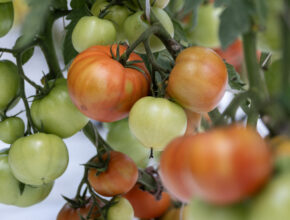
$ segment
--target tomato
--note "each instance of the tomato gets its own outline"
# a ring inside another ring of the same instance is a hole
[[[72,136],[84,127],[88,123],[89,119],[82,114],[75,106],[72,102],[68,93],[67,82],[65,79],[57,79],[52,90],[43,98],[34,100],[31,106],[31,115],[34,123],[38,129],[47,133],[55,134],[62,138],[66,138]]]
[[[185,110],[187,117],[187,128],[185,134],[187,135],[191,135],[196,133],[198,128],[199,128],[201,121],[201,114],[194,112],[193,112],[189,110]]]
[[[214,50],[222,57],[222,58],[226,60],[226,62],[227,62],[235,67],[236,71],[241,72],[244,58],[243,49],[243,45],[241,40],[239,39],[237,39],[234,43],[230,45],[227,49],[223,50],[219,48]]]
[[[87,217],[93,204],[93,200],[91,199],[85,204],[80,207],[73,207],[68,203],[65,204],[59,212],[57,216],[56,220],[81,220],[80,216],[81,216],[85,219],[87,219]],[[99,217],[100,215],[100,210],[96,207],[94,207],[91,215],[89,219],[87,220],[93,220]],[[99,206],[102,207],[105,205],[100,201],[97,201]]]
[[[0,61],[0,111],[3,111],[11,101],[15,98],[19,91],[19,87],[20,79],[16,65],[10,61],[6,60],[2,60],[4,61]]]
[[[40,185],[52,182],[54,180],[60,176],[65,171],[68,164],[68,152],[65,144],[62,139],[55,135],[40,133],[20,138],[14,142],[11,146],[9,153],[9,164],[13,174],[18,180],[26,184],[33,185]]]
[[[189,206],[187,205],[183,206],[185,207],[177,208],[172,208],[167,211],[160,219],[161,220],[192,220],[189,217]]]
[[[160,8],[164,8],[169,4],[170,0],[150,0],[151,6],[152,6]],[[138,0],[133,0],[133,3],[138,6]],[[175,1],[177,0],[173,0]]]
[[[170,141],[176,137],[184,134],[186,129],[187,124],[187,120],[186,115],[183,109],[178,105],[164,98],[144,97],[136,102],[130,112],[129,117],[129,126],[131,131],[142,144],[148,148],[152,148],[156,150],[162,150]]]
[[[128,192],[128,193],[123,196],[127,199],[128,199],[132,206],[134,210],[134,213],[135,217],[142,218],[155,218],[160,216],[167,210],[170,205],[170,197],[166,192],[162,192],[162,195],[161,200],[156,200],[156,199],[153,195],[146,191],[141,190],[139,184],[136,184],[133,189]]]
[[[241,125],[234,125],[226,127],[213,129],[212,131],[191,136],[182,137],[170,143],[162,155],[160,168],[164,184],[170,192],[181,191],[182,184],[178,187],[171,177],[178,175],[181,183],[191,184],[194,195],[208,202],[216,204],[228,204],[240,201],[254,194],[263,186],[270,176],[272,169],[272,156],[267,144],[254,129],[248,127],[246,128]],[[171,171],[173,161],[167,158],[171,155],[169,152],[175,149],[177,144],[181,151],[186,151],[175,155],[176,161],[176,168]],[[180,167],[185,169],[182,173],[176,174],[177,171],[181,170]],[[180,158],[179,154],[185,156]],[[163,162],[169,161],[167,164]],[[165,179],[166,175],[169,178]]]
[[[149,93],[150,76],[143,62],[134,64],[133,65],[144,71],[144,74],[134,68],[125,67],[117,61],[113,59],[110,50],[110,46],[95,46],[85,51],[77,56],[70,67],[68,74],[68,87],[70,96],[73,102],[83,114],[95,120],[105,122],[113,122],[127,117],[130,110],[134,103],[139,99],[145,96]],[[133,53],[129,56],[129,61],[142,60],[137,54]],[[125,52],[126,48],[125,46],[120,45],[120,56]],[[115,56],[116,54],[117,45],[113,45],[112,49]]]
[[[97,170],[93,168],[89,168],[88,178],[90,185],[94,188],[96,192],[104,196],[114,196],[119,194],[123,194],[129,191],[135,184],[138,178],[138,169],[136,165],[133,160],[124,154],[120,152],[115,151],[111,151],[102,156],[103,160],[107,159],[109,153],[109,161],[108,165],[107,170],[97,175]],[[99,162],[99,158],[95,157],[94,162]]]
[[[13,175],[9,166],[8,161],[8,154],[0,154],[0,183],[1,181],[0,188],[0,203],[22,207],[30,206],[40,202],[46,198],[50,192],[53,186],[53,182],[38,187],[26,185],[24,186],[24,190],[22,194],[20,192],[20,183]]]
[[[185,4],[185,0],[172,0],[174,1],[170,1],[169,6],[170,10],[174,12],[172,13],[175,13],[180,12],[183,8]]]
[[[11,2],[13,1],[11,0],[0,0],[0,3]]]
[[[201,46],[214,48],[219,46],[220,45],[218,33],[219,25],[219,20],[220,10],[215,8],[213,4],[203,4],[198,8],[197,21],[196,25],[194,26],[193,30],[188,30],[187,35],[189,42]],[[188,26],[188,29],[191,29],[193,24],[189,22]]]
[[[276,136],[270,140],[270,143],[272,147],[274,152],[275,162],[275,166],[276,170],[283,172],[289,172],[290,164],[290,140],[288,137],[284,136]]]
[[[112,201],[117,203],[115,204],[108,209],[107,216],[107,220],[120,220],[118,219],[127,220],[133,220],[134,216],[134,212],[133,208],[128,200],[122,197],[118,197],[116,198]]]
[[[13,0],[14,14],[14,25],[18,25],[23,24],[24,20],[25,22],[26,15],[27,15],[29,11],[29,7],[26,1],[27,0]]]
[[[147,165],[149,161],[150,150],[144,147],[136,138],[131,132],[129,128],[128,121],[128,119],[124,119],[119,121],[111,123],[107,134],[107,141],[112,148],[117,151],[119,151],[129,156],[135,162],[138,167],[145,168]]]
[[[12,2],[4,1],[4,3],[3,4],[0,0],[0,38],[4,36],[9,32],[12,27],[14,19],[14,13],[13,6]]]
[[[248,210],[246,205],[244,204],[239,204],[224,206],[216,206],[204,203],[204,202],[197,200],[193,200],[189,205],[189,220],[193,219],[202,220],[243,220],[247,219],[247,214]]]
[[[8,144],[12,144],[14,141],[23,136],[24,136],[24,131],[25,127],[24,123],[21,118],[15,117],[10,117],[0,122],[0,140]]]
[[[182,51],[178,56],[174,67],[169,77],[167,91],[172,98],[185,108],[198,113],[203,112],[208,112],[214,109],[224,95],[228,80],[227,69],[222,59],[211,49],[200,47],[191,47]]]
[[[79,20],[74,29],[72,35],[72,42],[74,47],[76,51],[81,52],[92,46],[97,45],[109,45],[115,42],[116,38],[116,30],[112,22],[108,20],[104,19],[101,19],[95,16],[84,16]]]
[[[150,27],[150,24],[145,20],[143,11],[139,11],[134,14],[130,16],[125,20],[124,27],[125,36],[126,36],[129,42],[129,44],[131,44],[137,40],[144,31]],[[164,27],[173,38],[174,34],[174,29],[173,24],[170,18],[167,13],[163,10],[162,9],[155,7],[151,7],[152,11],[157,18]],[[153,52],[157,52],[161,51],[165,49],[165,47],[161,41],[160,39],[159,39],[155,36],[151,36],[149,40],[150,47],[152,51]],[[143,44],[140,44],[135,50],[136,52],[145,54],[145,49]]]
[[[276,177],[272,179],[264,189],[260,192],[258,196],[254,198],[254,200],[251,205],[250,215],[248,219],[251,220],[271,220],[275,219],[284,220],[288,220],[290,215],[290,174],[285,174]]]

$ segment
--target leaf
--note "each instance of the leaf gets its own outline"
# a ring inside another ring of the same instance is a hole
[[[221,42],[222,48],[225,49],[237,39],[237,37],[249,31],[251,27],[251,17],[250,17],[253,11],[253,6],[249,2],[249,0],[232,0],[230,4],[222,13],[220,17],[219,37]]]
[[[56,9],[63,10],[67,10],[67,0],[53,0],[53,7]]]
[[[185,31],[181,24],[179,20],[173,18],[170,20],[172,20],[174,27],[174,39],[178,41],[178,42],[183,41],[187,41],[187,39]]]
[[[27,50],[23,53],[22,58],[22,63],[23,65],[32,57],[34,52],[34,48],[31,48]],[[17,45],[21,45],[24,38],[23,34],[22,36],[21,36],[17,39],[13,48],[14,49],[20,47]],[[16,58],[16,54],[12,54],[15,56]]]
[[[228,73],[229,85],[232,89],[241,91],[245,91],[245,90],[244,86],[246,85],[241,79],[239,73],[237,73],[234,67],[230,64],[226,62],[225,62],[227,69]]]
[[[84,0],[71,0],[71,1],[70,5],[72,9],[78,9],[84,7],[86,3]]]
[[[194,28],[197,22],[197,15],[198,7],[205,1],[203,0],[197,0],[191,1],[193,0],[187,0],[185,3],[183,14],[185,15],[189,15],[187,14],[192,13],[191,19],[190,23],[192,24],[192,29]]]
[[[264,30],[266,26],[267,16],[267,4],[265,0],[254,0],[254,5],[255,11],[254,16],[256,25],[258,26],[260,30]]]
[[[230,5],[231,1],[232,0],[215,0],[214,5],[216,7],[222,7]]]
[[[27,16],[23,25],[22,32],[24,36],[21,42],[18,46],[18,47],[22,47],[27,45],[32,42],[35,37],[36,36],[43,30],[45,26],[45,22],[49,12],[49,9],[51,5],[53,0],[47,0],[43,1],[35,0],[27,0],[28,4],[29,4],[30,12]]]
[[[79,20],[81,18],[84,16],[89,15],[89,13],[86,8],[87,7],[83,7],[83,8],[72,10],[72,12],[67,16],[67,20],[70,20],[70,22],[68,26],[66,26],[66,30],[67,30],[63,46],[63,53],[64,61],[65,65],[69,64],[71,61],[78,53],[74,48],[72,42],[72,33],[74,29],[74,28]]]

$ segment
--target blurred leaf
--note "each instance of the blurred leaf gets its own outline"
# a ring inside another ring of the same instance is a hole
[[[174,36],[175,40],[177,40],[179,42],[183,40],[183,41],[187,41],[186,34],[184,29],[181,24],[179,20],[172,18],[172,20],[174,27]]]
[[[214,5],[216,7],[228,6],[231,2],[231,0],[215,0]]]
[[[53,0],[53,6],[55,9],[66,10],[67,10],[67,0]]]
[[[205,1],[203,0],[193,0],[195,1],[190,0],[186,0],[185,3],[183,13],[182,11],[183,16],[185,16],[191,13],[193,15],[189,16],[191,17],[191,21],[188,23],[192,24],[192,28],[191,26],[192,30],[196,24],[197,16],[198,7]]]
[[[268,90],[270,94],[271,95],[273,96],[278,94],[281,90],[282,86],[282,60],[280,59],[278,60],[277,60],[272,63],[267,71],[264,71],[265,75],[265,78]]]
[[[34,48],[31,48],[29,49],[23,53],[22,58],[22,63],[23,65],[32,57],[34,52]],[[24,38],[23,34],[22,36],[21,36],[17,39],[13,48],[14,49],[20,46],[17,45],[21,45]],[[16,58],[16,54],[12,54],[15,56]]]
[[[259,28],[261,30],[265,29],[267,16],[267,8],[266,1],[264,0],[254,0],[254,5],[255,11],[254,16],[255,14],[255,21]]]
[[[230,64],[226,62],[225,62],[227,69],[228,73],[229,85],[232,89],[236,90],[245,91],[245,90],[244,86],[246,85],[241,79],[239,73],[237,73],[234,67]]]

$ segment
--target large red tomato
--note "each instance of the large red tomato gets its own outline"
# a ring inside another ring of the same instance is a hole
[[[94,188],[96,192],[104,196],[113,196],[126,193],[133,188],[138,178],[138,169],[136,165],[132,159],[126,155],[120,152],[116,151],[112,151],[103,155],[103,160],[109,159],[109,161],[107,170],[97,175],[97,170],[93,168],[89,168],[88,178],[90,185]],[[100,160],[96,157],[94,161],[97,162]],[[108,157],[109,154],[109,158]]]
[[[227,69],[223,61],[220,56],[210,49],[196,46],[197,47],[191,47],[184,50],[178,55],[175,65],[170,75],[167,90],[170,96],[185,108],[198,113],[204,112],[208,112],[215,108],[223,96],[224,95],[228,79]]]
[[[272,159],[270,151],[266,143],[255,130],[249,127],[246,128],[240,125],[234,125],[224,128],[218,128],[208,132],[190,136],[181,137],[173,141],[168,145],[163,153],[161,160],[161,174],[163,182],[169,191],[173,193],[182,192],[182,184],[178,185],[174,177],[179,178],[179,182],[190,184],[192,188],[184,188],[193,193],[202,199],[215,204],[227,204],[237,202],[255,193],[268,179],[271,173],[272,167]],[[174,155],[175,160],[169,159]],[[182,152],[176,151],[177,147]],[[176,174],[177,171],[182,173]]]
[[[133,189],[132,189],[126,194],[123,196],[130,202],[133,207],[134,211],[134,215],[139,218],[143,218],[148,219],[155,218],[161,216],[167,210],[170,205],[170,196],[165,192],[162,193],[162,197],[161,200],[156,200],[154,196],[148,192],[140,189],[140,185],[136,184]]]
[[[127,116],[133,104],[139,99],[147,95],[149,91],[149,85],[150,81],[148,72],[143,62],[132,64],[135,67],[142,69],[143,73],[133,68],[125,67],[119,62],[117,60],[113,59],[110,50],[111,46],[94,46],[79,54],[75,59],[70,67],[68,74],[68,85],[69,93],[74,103],[79,109],[84,114],[92,119],[104,122],[110,122],[119,120]],[[141,57],[134,53],[132,53],[127,61],[142,61]],[[119,45],[120,56],[125,52],[126,48],[125,46]],[[117,45],[112,45],[112,52],[116,57]]]

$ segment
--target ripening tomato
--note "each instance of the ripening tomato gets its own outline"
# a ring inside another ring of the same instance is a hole
[[[133,220],[134,216],[134,211],[132,206],[128,200],[126,198],[122,197],[115,197],[113,201],[115,204],[108,209],[107,214],[107,220]]]
[[[170,196],[165,192],[162,193],[162,195],[161,200],[158,201],[153,195],[146,191],[141,190],[139,184],[136,184],[133,189],[132,189],[127,193],[123,196],[127,199],[128,199],[132,206],[133,206],[134,212],[135,217],[142,218],[155,218],[160,216],[167,210],[170,205]]]
[[[178,56],[174,67],[169,77],[167,91],[172,98],[185,108],[198,113],[204,112],[208,112],[214,109],[224,95],[228,80],[227,69],[222,59],[211,49],[200,47],[191,47],[182,51]]]
[[[112,122],[127,117],[130,110],[134,103],[139,99],[147,95],[149,91],[150,77],[148,72],[143,62],[134,64],[132,65],[141,69],[143,73],[133,68],[125,67],[117,61],[113,59],[110,50],[110,46],[95,46],[85,51],[77,56],[70,67],[68,74],[68,87],[70,96],[74,103],[83,114],[95,120],[105,122]],[[134,53],[133,52],[130,56],[128,61],[142,61],[141,57]],[[120,54],[121,55],[125,52],[126,47],[119,44]],[[117,45],[113,45],[112,50],[115,57],[117,49]]]
[[[187,205],[183,206],[185,207],[175,208],[171,208],[159,219],[162,220],[192,220],[189,215],[189,206]]]
[[[25,126],[23,121],[21,118],[15,117],[10,117],[0,122],[0,140],[8,144],[11,144],[16,140],[24,135]]]
[[[94,189],[98,193],[104,196],[113,196],[125,193],[132,189],[136,182],[138,178],[138,169],[136,165],[132,159],[124,154],[120,152],[115,151],[111,151],[103,155],[102,158],[104,160],[109,159],[107,170],[99,174],[98,174],[96,169],[92,168],[89,169],[88,178],[90,184]],[[95,162],[99,162],[98,156],[94,160]]]

